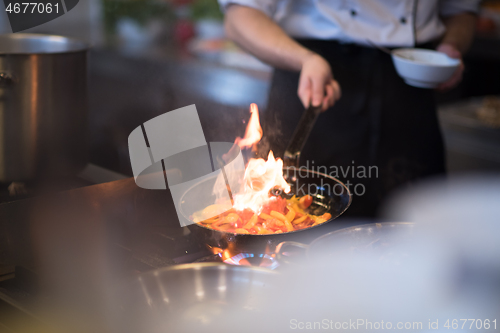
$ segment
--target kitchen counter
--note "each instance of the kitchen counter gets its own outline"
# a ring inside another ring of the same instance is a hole
[[[141,272],[172,265],[200,261],[221,261],[220,256],[214,254],[204,242],[187,228],[180,226],[171,195],[168,190],[146,190],[137,186],[133,178],[119,180],[7,203],[0,204],[0,307],[14,307],[17,312],[32,312],[33,301],[38,298],[40,285],[68,283],[66,292],[87,287],[92,290],[105,281],[114,283]],[[328,232],[351,226],[371,222],[341,218],[310,230],[306,235],[295,233],[296,240],[307,243]],[[254,250],[267,254],[272,254],[277,243],[273,240]]]
[[[0,279],[0,308],[4,308],[20,317],[26,316],[31,318],[41,310],[35,305],[41,300],[40,287],[42,280],[46,297],[46,289],[56,288],[64,297],[71,297],[63,301],[98,302],[90,307],[98,313],[104,312],[106,291],[121,281],[138,273],[176,264],[210,260],[214,256],[205,245],[198,242],[186,228],[180,227],[170,193],[164,190],[147,190],[137,187],[132,177],[122,180],[81,188],[44,197],[28,199],[0,205],[0,265],[15,267],[15,275],[4,274],[5,279]],[[302,240],[307,243],[325,233],[365,222],[339,219],[314,229],[315,233]]]
[[[500,172],[500,129],[487,126],[477,118],[476,112],[483,102],[484,98],[478,97],[441,105],[439,109],[439,116],[447,151],[448,170],[450,173],[465,172]]]

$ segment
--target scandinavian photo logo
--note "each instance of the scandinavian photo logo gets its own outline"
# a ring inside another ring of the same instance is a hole
[[[129,152],[133,172],[136,184],[142,188],[156,190],[170,190],[175,207],[181,226],[197,223],[196,212],[204,210],[204,218],[211,218],[223,213],[232,208],[232,193],[238,193],[244,177],[245,165],[241,151],[238,146],[228,142],[206,142],[200,120],[195,105],[191,105],[165,113],[146,122],[132,131],[128,139]]]

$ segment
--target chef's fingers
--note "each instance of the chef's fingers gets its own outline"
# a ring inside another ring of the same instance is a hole
[[[334,89],[331,83],[325,86],[325,96],[323,100],[322,107],[322,111],[324,111],[326,110],[334,104],[335,100],[335,94]]]
[[[325,94],[325,80],[323,77],[319,76],[313,76],[311,77],[312,85],[312,105],[315,106],[320,106],[323,100],[323,98]]]
[[[446,82],[439,85],[437,89],[440,92],[444,92],[448,91],[452,89],[460,83],[462,79],[460,78],[462,77],[454,75],[453,77]]]
[[[338,101],[341,97],[342,93],[341,92],[341,88],[339,84],[336,80],[331,80],[333,81],[332,84],[334,90],[335,96],[335,101]]]
[[[462,80],[463,73],[464,69],[464,66],[462,62],[461,64],[450,79],[447,81],[441,84],[436,89],[440,92],[445,92],[457,86]]]
[[[307,76],[301,74],[299,81],[299,84],[297,93],[299,97],[299,98],[304,106],[304,108],[308,108],[311,100],[311,83],[309,77],[305,77]]]

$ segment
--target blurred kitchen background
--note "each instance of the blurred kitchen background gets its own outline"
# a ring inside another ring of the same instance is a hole
[[[254,102],[265,112],[272,69],[240,49],[224,37],[223,17],[216,0],[81,0],[76,8],[56,20],[25,31],[70,36],[85,40],[92,45],[89,61],[90,113],[89,119],[90,139],[90,163],[131,176],[127,139],[130,132],[140,124],[165,112],[191,104],[196,104],[204,128],[207,141],[232,141],[243,134],[250,104]],[[500,0],[483,1],[475,40],[470,51],[465,57],[466,73],[459,87],[445,94],[437,93],[440,117],[447,147],[448,169],[451,173],[467,171],[500,171]],[[11,32],[3,11],[0,15],[0,32]]]
[[[102,178],[82,177],[71,182],[66,188],[82,187],[81,191],[66,192],[51,203],[35,206],[30,200],[17,200],[10,192],[11,184],[0,184],[0,244],[6,244],[0,251],[0,319],[0,332],[5,319],[17,318],[1,306],[6,298],[27,314],[32,300],[38,277],[46,275],[73,301],[89,300],[90,308],[101,316],[108,276],[119,276],[199,260],[208,251],[205,245],[180,229],[176,218],[170,219],[174,207],[168,192],[139,189],[132,180],[88,186],[132,176],[127,139],[133,129],[158,115],[191,104],[196,104],[207,142],[232,141],[244,133],[250,103],[257,103],[261,111],[265,113],[272,72],[271,68],[243,51],[224,37],[223,16],[216,0],[80,0],[75,8],[55,20],[25,31],[68,36],[84,40],[92,46],[89,55],[89,113],[90,165],[100,167]],[[474,42],[464,60],[466,69],[463,81],[457,88],[444,94],[436,92],[440,118],[447,149],[447,161],[450,174],[466,172],[500,172],[500,0],[483,1]],[[489,246],[496,243],[498,214],[496,208],[498,185],[487,179],[480,183],[474,178],[467,187],[450,197],[439,202],[435,189],[423,195],[424,205],[417,204],[414,215],[398,216],[399,221],[428,221],[444,240],[456,241],[457,253],[468,255],[471,272],[461,283],[472,281],[482,288],[479,292],[448,283],[461,298],[453,300],[454,311],[476,308],[482,317],[490,313],[475,304],[481,304],[493,313],[498,307],[498,287],[493,294],[491,286],[498,285],[498,247]],[[415,295],[418,290],[426,291],[417,301],[437,290],[426,287],[425,280],[416,275],[422,289],[415,288],[417,280],[404,280]],[[11,33],[5,12],[0,10],[0,33]],[[360,271],[359,276],[371,276],[366,288],[373,293],[374,274]],[[344,287],[351,283],[360,296],[357,279],[336,282]],[[329,223],[328,232],[348,226],[342,223]],[[358,301],[358,297],[334,298],[324,293],[324,299]],[[419,272],[430,281],[432,264]],[[443,259],[436,268],[446,269],[451,261]],[[440,257],[431,249],[428,256],[437,263]],[[411,297],[393,302],[399,306]],[[386,289],[374,288],[379,296]],[[376,311],[385,310],[377,301]],[[478,279],[482,273],[491,280]],[[320,311],[331,311],[327,304]],[[40,273],[40,265],[49,269]],[[34,265],[31,257],[41,260]],[[351,308],[342,303],[342,310]],[[238,322],[231,316],[231,324]],[[330,293],[337,288],[326,288]],[[419,302],[408,302],[412,307]]]

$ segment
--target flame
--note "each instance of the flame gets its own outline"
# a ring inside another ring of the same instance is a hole
[[[283,161],[279,158],[275,159],[272,151],[270,150],[267,161],[261,158],[257,159],[250,159],[246,167],[244,177],[244,184],[241,192],[233,196],[234,202],[233,207],[237,210],[250,209],[259,214],[264,205],[270,200],[269,194],[270,190],[276,187],[282,188],[286,194],[290,191],[290,187],[283,177]],[[255,149],[257,144],[262,137],[263,132],[260,124],[258,107],[254,102],[250,106],[251,116],[246,129],[244,139],[238,138],[234,141],[241,149],[251,147]]]
[[[250,111],[251,115],[243,138],[236,138],[235,143],[242,149],[247,148],[251,148],[255,149],[257,143],[261,140],[263,133],[260,123],[259,117],[259,113],[257,105],[253,102],[250,106]]]
[[[277,261],[275,259],[274,249],[271,250],[270,244],[266,244],[264,252],[260,252],[256,253],[243,251],[234,242],[230,242],[226,248],[215,253],[219,255],[223,262],[228,264],[235,265],[265,267],[273,269],[278,265]]]
[[[279,158],[275,158],[273,152],[270,150],[267,161],[261,158],[257,159],[253,158],[249,160],[245,170],[242,184],[241,181],[241,173],[234,172],[228,164],[224,168],[225,176],[220,175],[214,187],[214,192],[219,199],[222,192],[226,191],[227,177],[238,176],[238,181],[242,186],[239,188],[238,193],[232,192],[232,205],[234,209],[239,210],[250,209],[256,213],[260,213],[264,205],[271,200],[269,193],[271,189],[280,188],[286,193],[290,193],[290,187],[283,177],[283,161]],[[256,104],[252,103],[250,107],[251,115],[243,138],[238,137],[235,141],[235,144],[231,150],[237,145],[243,150],[245,148],[251,148],[255,150],[257,144],[262,137],[263,132],[260,125],[258,108]]]
[[[233,207],[238,210],[250,209],[259,214],[263,207],[262,206],[270,201],[269,194],[270,190],[276,187],[283,189],[287,194],[290,190],[290,187],[283,177],[283,162],[280,158],[275,159],[272,151],[270,151],[266,162],[264,159],[251,159],[248,164],[245,170],[244,181],[244,185],[242,193],[235,195]]]
[[[221,254],[223,251],[223,249],[218,247],[208,246],[208,249],[211,253],[216,254]]]

